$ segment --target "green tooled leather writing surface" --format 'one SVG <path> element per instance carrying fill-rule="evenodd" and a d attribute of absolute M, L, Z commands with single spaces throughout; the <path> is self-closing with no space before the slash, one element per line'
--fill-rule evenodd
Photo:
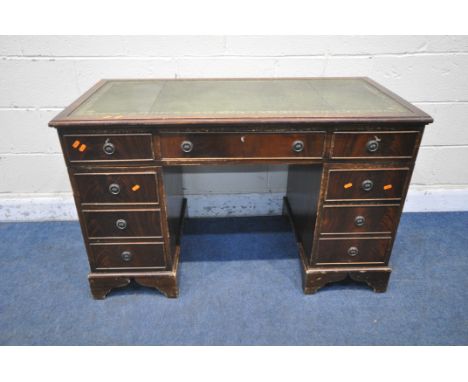
<path fill-rule="evenodd" d="M 158 80 L 109 80 L 73 111 L 68 117 L 75 119 L 154 118 L 207 118 L 292 117 L 335 117 L 339 118 L 356 116 L 363 117 L 410 117 L 414 115 L 411 109 L 393 99 L 371 83 L 361 78 L 310 78 L 306 79 L 256 79 Z"/>

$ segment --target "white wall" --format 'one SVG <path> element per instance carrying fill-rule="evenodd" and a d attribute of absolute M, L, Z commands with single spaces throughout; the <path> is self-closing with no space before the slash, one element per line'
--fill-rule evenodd
<path fill-rule="evenodd" d="M 429 113 L 436 119 L 426 130 L 413 178 L 409 201 L 419 199 L 412 209 L 425 210 L 435 207 L 428 198 L 418 199 L 417 195 L 444 195 L 457 188 L 458 202 L 463 208 L 468 187 L 468 36 L 265 36 L 167 36 L 152 37 L 88 36 L 0 36 L 0 208 L 0 219 L 11 219 L 19 215 L 35 209 L 22 202 L 39 203 L 37 196 L 43 197 L 43 206 L 70 200 L 70 187 L 55 131 L 46 126 L 50 119 L 101 78 L 246 77 L 315 76 L 369 76 Z M 189 172 L 185 177 L 186 193 L 194 195 L 191 214 L 268 213 L 276 208 L 276 202 L 285 187 L 285 172 L 276 167 L 258 166 L 254 168 L 213 168 L 209 177 Z M 201 195 L 206 194 L 239 194 L 235 196 L 206 199 Z M 451 198 L 443 197 L 443 204 L 435 209 L 443 209 Z M 58 217 L 50 210 L 43 216 Z"/>

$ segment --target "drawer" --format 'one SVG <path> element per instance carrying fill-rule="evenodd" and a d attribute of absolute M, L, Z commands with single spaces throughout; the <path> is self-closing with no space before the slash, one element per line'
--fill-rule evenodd
<path fill-rule="evenodd" d="M 326 201 L 343 200 L 362 200 L 385 199 L 399 200 L 402 196 L 409 170 L 408 168 L 399 168 L 397 169 L 330 169 L 326 197 Z"/>
<path fill-rule="evenodd" d="M 122 269 L 127 268 L 135 269 L 140 268 L 165 268 L 164 246 L 163 243 L 149 242 L 142 242 L 140 243 L 90 243 L 90 250 L 94 260 L 96 270 Z"/>
<path fill-rule="evenodd" d="M 335 159 L 348 158 L 398 158 L 405 159 L 412 158 L 415 152 L 417 142 L 419 134 L 418 132 L 337 132 L 333 133 L 331 157 Z"/>
<path fill-rule="evenodd" d="M 80 198 L 82 204 L 89 204 L 102 203 L 109 204 L 132 203 L 148 203 L 157 204 L 159 200 L 158 195 L 158 188 L 157 173 L 154 171 L 146 172 L 120 172 L 98 173 L 82 173 L 78 172 L 73 175 Z"/>
<path fill-rule="evenodd" d="M 267 159 L 274 158 L 323 158 L 325 133 L 321 132 L 312 133 L 271 133 L 194 133 L 182 135 L 168 134 L 161 135 L 161 158 L 263 158 Z"/>
<path fill-rule="evenodd" d="M 338 264 L 385 264 L 387 260 L 387 256 L 392 237 L 380 237 L 378 238 L 323 238 L 319 239 L 317 248 L 315 264 L 319 265 Z"/>
<path fill-rule="evenodd" d="M 369 205 L 358 205 L 354 206 L 340 205 L 334 206 L 324 206 L 322 212 L 321 226 L 320 230 L 322 235 L 333 234 L 342 234 L 351 233 L 355 234 L 364 233 L 381 233 L 392 234 L 396 226 L 399 213 L 400 205 L 383 205 L 379 206 Z"/>
<path fill-rule="evenodd" d="M 146 210 L 115 210 L 109 211 L 105 210 L 95 211 L 83 210 L 84 222 L 89 239 L 100 238 L 112 238 L 135 237 L 162 237 L 160 211 L 156 209 L 148 209 Z"/>
<path fill-rule="evenodd" d="M 154 159 L 151 134 L 122 134 L 100 135 L 63 135 L 63 148 L 66 158 L 71 162 L 93 162 L 116 161 L 145 161 Z"/>

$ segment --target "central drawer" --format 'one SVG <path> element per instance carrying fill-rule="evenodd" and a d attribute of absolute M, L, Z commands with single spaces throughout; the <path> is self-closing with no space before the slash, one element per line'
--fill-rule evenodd
<path fill-rule="evenodd" d="M 160 211 L 157 209 L 148 209 L 146 210 L 103 210 L 95 211 L 83 210 L 84 222 L 89 239 L 102 238 L 142 237 L 162 237 Z"/>
<path fill-rule="evenodd" d="M 164 134 L 160 136 L 161 152 L 162 158 L 180 158 L 184 159 L 193 158 L 258 158 L 262 159 L 279 158 L 314 158 L 318 159 L 323 157 L 325 132 L 312 132 L 310 133 L 201 133 L 179 134 Z"/>

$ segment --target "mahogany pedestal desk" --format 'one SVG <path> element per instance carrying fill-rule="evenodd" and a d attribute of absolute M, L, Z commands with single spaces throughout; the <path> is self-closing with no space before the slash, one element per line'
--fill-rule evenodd
<path fill-rule="evenodd" d="M 184 165 L 256 164 L 288 164 L 287 192 L 284 198 L 284 213 L 289 216 L 296 238 L 302 270 L 304 293 L 313 293 L 326 284 L 349 277 L 356 281 L 365 282 L 377 292 L 385 292 L 391 271 L 389 260 L 405 198 L 425 125 L 433 121 L 430 116 L 368 78 L 290 78 L 275 79 L 103 80 L 96 85 L 51 121 L 50 126 L 57 128 L 69 174 L 91 270 L 88 277 L 93 297 L 102 299 L 114 288 L 126 286 L 132 279 L 142 285 L 156 288 L 168 297 L 178 297 L 178 263 L 181 256 L 180 239 L 186 203 L 183 192 L 182 176 Z"/>

